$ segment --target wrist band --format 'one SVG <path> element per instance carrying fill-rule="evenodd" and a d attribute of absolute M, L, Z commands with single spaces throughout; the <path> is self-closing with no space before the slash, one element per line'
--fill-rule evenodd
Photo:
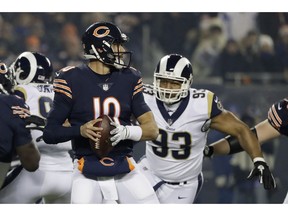
<path fill-rule="evenodd" d="M 141 139 L 142 135 L 142 128 L 139 126 L 125 126 L 127 129 L 127 139 L 129 139 L 135 141 L 139 141 Z"/>
<path fill-rule="evenodd" d="M 254 164 L 256 162 L 262 161 L 260 162 L 265 162 L 264 158 L 262 157 L 255 157 L 253 160 Z"/>

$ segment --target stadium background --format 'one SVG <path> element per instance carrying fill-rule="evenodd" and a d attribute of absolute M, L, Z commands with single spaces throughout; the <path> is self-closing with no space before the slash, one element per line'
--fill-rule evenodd
<path fill-rule="evenodd" d="M 159 59 L 164 55 L 171 53 L 178 53 L 182 54 L 191 60 L 194 71 L 194 80 L 193 87 L 209 89 L 219 96 L 225 108 L 234 112 L 237 116 L 251 122 L 258 122 L 266 118 L 268 109 L 273 103 L 285 97 L 287 93 L 288 67 L 288 13 L 141 13 L 68 13 L 0 13 L 0 59 L 9 65 L 16 56 L 25 50 L 41 52 L 51 58 L 55 71 L 67 65 L 79 64 L 82 60 L 80 38 L 86 27 L 96 21 L 105 20 L 115 22 L 130 38 L 127 48 L 133 52 L 133 65 L 140 70 L 146 83 L 152 83 L 153 70 Z M 202 203 L 281 203 L 284 199 L 288 186 L 287 166 L 288 162 L 286 155 L 288 138 L 282 137 L 262 146 L 266 156 L 277 180 L 278 186 L 277 190 L 268 193 L 256 182 L 249 182 L 244 179 L 249 173 L 251 162 L 245 155 L 235 157 L 227 156 L 210 159 L 205 159 L 203 168 L 205 180 L 203 188 L 197 202 Z M 138 160 L 143 154 L 145 146 L 140 143 L 135 146 L 135 156 Z M 208 142 L 210 143 L 225 135 L 210 131 Z M 229 46 L 232 42 L 234 49 Z M 241 170 L 237 164 L 241 166 Z"/>

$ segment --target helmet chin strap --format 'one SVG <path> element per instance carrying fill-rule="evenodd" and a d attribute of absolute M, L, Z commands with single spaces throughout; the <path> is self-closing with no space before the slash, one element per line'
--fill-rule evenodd
<path fill-rule="evenodd" d="M 99 54 L 95 48 L 93 44 L 92 43 L 91 47 L 95 55 L 95 59 L 97 59 L 103 63 L 105 62 L 101 59 L 101 58 Z M 92 56 L 93 56 L 93 55 L 92 54 Z"/>

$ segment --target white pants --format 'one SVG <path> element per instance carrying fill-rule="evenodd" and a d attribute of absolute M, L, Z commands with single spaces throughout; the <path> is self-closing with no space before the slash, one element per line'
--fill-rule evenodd
<path fill-rule="evenodd" d="M 42 198 L 45 203 L 70 203 L 71 196 L 72 171 L 44 171 L 39 169 L 34 172 L 28 172 L 23 168 L 17 177 L 9 184 L 0 191 L 0 203 L 9 203 L 13 204 L 18 203 L 34 203 L 38 200 Z"/>
<path fill-rule="evenodd" d="M 159 203 L 158 199 L 152 187 L 149 182 L 144 175 L 140 172 L 138 167 L 134 159 L 130 158 L 135 167 L 136 168 L 129 173 L 112 177 L 99 177 L 95 180 L 87 178 L 78 170 L 77 160 L 74 161 L 74 171 L 72 187 L 71 202 L 74 203 L 88 204 L 97 203 L 111 203 L 130 204 L 143 203 L 148 204 Z"/>
<path fill-rule="evenodd" d="M 194 203 L 195 200 L 202 187 L 203 183 L 203 175 L 201 172 L 198 177 L 195 178 L 185 182 L 179 182 L 179 184 L 168 184 L 153 173 L 151 171 L 149 168 L 147 159 L 146 158 L 142 158 L 139 162 L 140 169 L 143 174 L 149 179 L 151 185 L 153 186 L 158 198 L 160 202 L 160 203 L 167 204 L 190 204 Z"/>

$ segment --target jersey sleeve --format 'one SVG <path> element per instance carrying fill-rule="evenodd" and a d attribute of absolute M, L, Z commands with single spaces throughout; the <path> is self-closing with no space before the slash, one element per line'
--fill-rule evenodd
<path fill-rule="evenodd" d="M 7 118 L 10 119 L 11 119 L 11 125 L 13 129 L 13 142 L 15 146 L 16 147 L 29 143 L 32 139 L 30 131 L 30 129 L 27 129 L 26 126 L 25 120 L 14 114 L 10 111 L 11 112 L 7 112 Z M 22 98 L 18 98 L 17 96 L 11 96 L 11 103 L 14 105 L 16 105 L 26 109 L 28 109 L 28 105 L 26 104 Z"/>
<path fill-rule="evenodd" d="M 270 108 L 268 112 L 268 120 L 272 127 L 273 127 L 282 134 L 288 136 L 288 99 L 284 99 L 279 101 L 278 102 L 273 104 Z"/>
<path fill-rule="evenodd" d="M 43 138 L 46 143 L 51 144 L 55 144 L 66 141 L 70 140 L 76 136 L 80 136 L 80 126 L 63 127 L 63 124 L 68 117 L 70 112 L 73 105 L 72 98 L 73 100 L 72 93 L 73 95 L 71 86 L 73 81 L 70 76 L 69 78 L 68 72 L 63 72 L 58 75 L 54 80 L 53 87 L 55 94 L 52 107 L 48 115 L 47 119 L 47 123 L 44 130 L 43 134 Z M 74 68 L 70 68 L 71 70 Z"/>
<path fill-rule="evenodd" d="M 132 108 L 133 113 L 136 118 L 147 112 L 151 111 L 148 105 L 146 104 L 143 93 L 143 81 L 141 75 L 142 74 L 138 71 L 137 70 L 136 76 L 136 80 L 133 91 Z"/>
<path fill-rule="evenodd" d="M 222 113 L 224 109 L 220 100 L 219 99 L 213 92 L 209 91 L 208 92 L 208 113 L 210 113 L 210 118 L 213 118 L 218 115 Z"/>

